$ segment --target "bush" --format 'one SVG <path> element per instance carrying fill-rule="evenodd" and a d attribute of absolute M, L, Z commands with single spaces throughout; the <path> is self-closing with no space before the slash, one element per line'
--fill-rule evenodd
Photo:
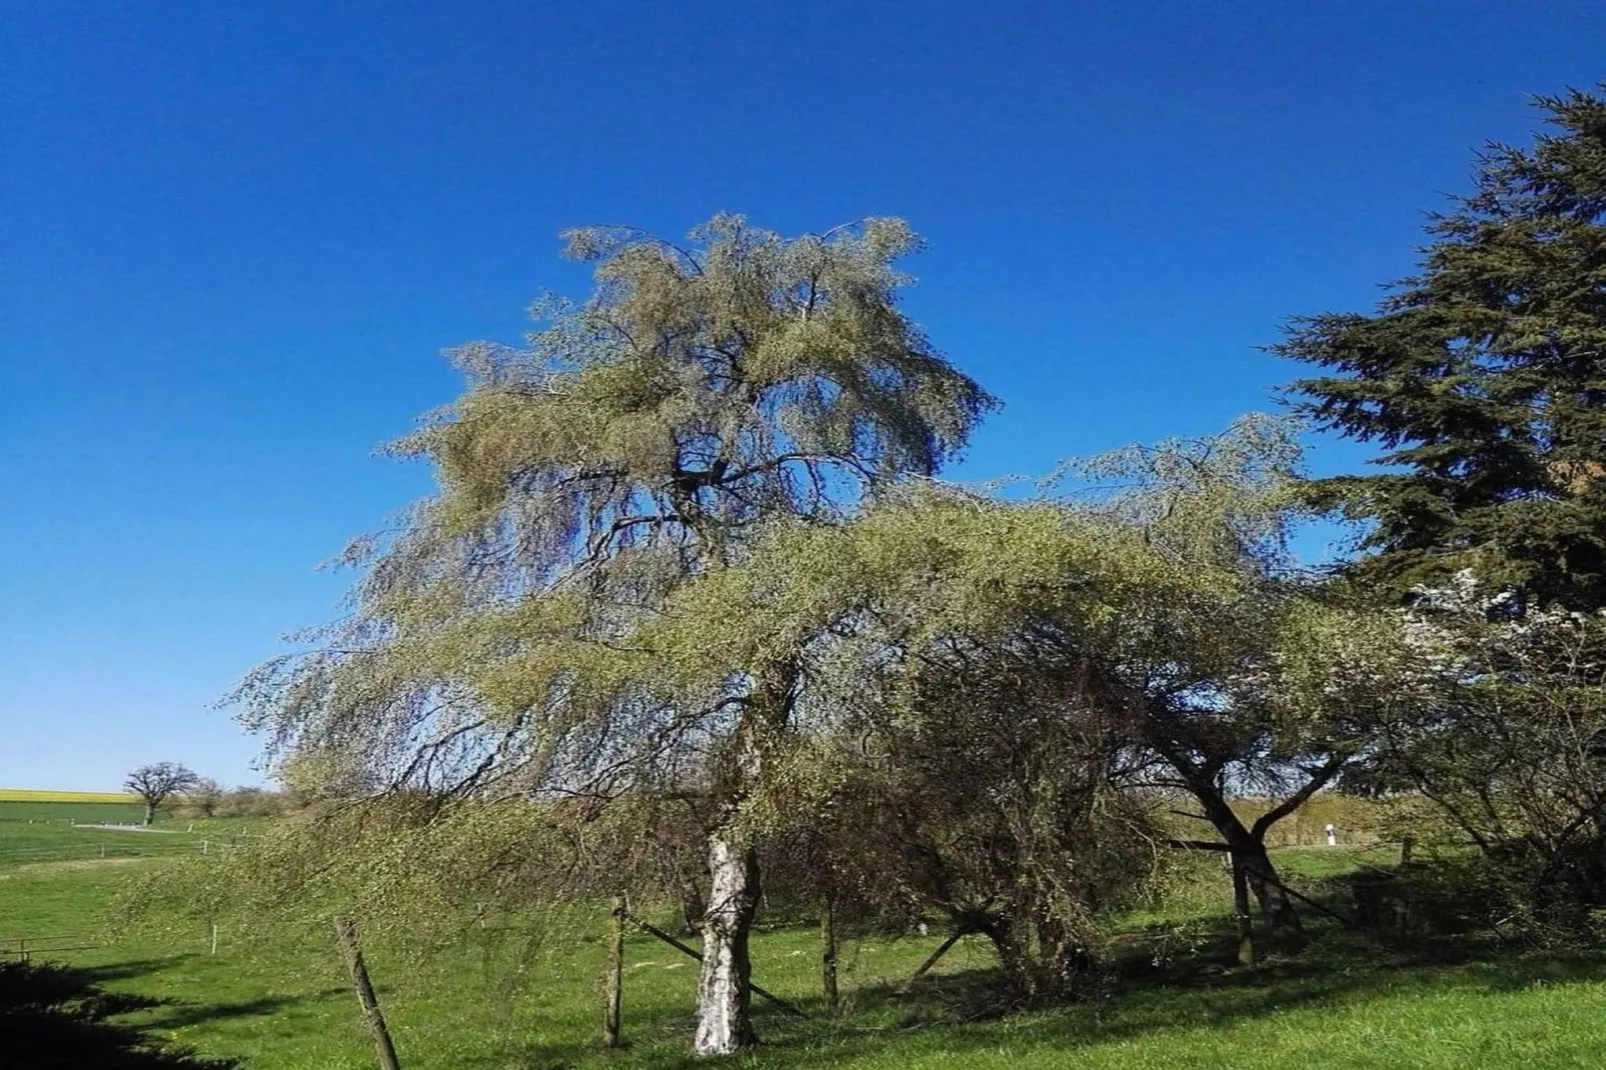
<path fill-rule="evenodd" d="M 1602 937 L 1601 917 L 1606 914 L 1606 842 L 1596 839 L 1549 851 L 1524 840 L 1507 841 L 1480 855 L 1403 864 L 1390 871 L 1366 871 L 1343 878 L 1354 896 L 1356 920 L 1365 927 L 1405 935 L 1460 935 L 1480 930 L 1554 946 L 1592 944 Z"/>
<path fill-rule="evenodd" d="M 225 793 L 214 803 L 213 814 L 223 817 L 282 817 L 292 810 L 289 800 L 283 794 L 253 787 L 239 787 Z"/>

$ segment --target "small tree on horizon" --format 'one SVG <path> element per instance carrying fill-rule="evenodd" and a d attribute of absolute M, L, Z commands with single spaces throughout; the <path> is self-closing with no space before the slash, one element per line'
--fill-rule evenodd
<path fill-rule="evenodd" d="M 224 796 L 224 790 L 221 784 L 213 778 L 199 777 L 187 793 L 189 806 L 203 817 L 213 817 Z"/>
<path fill-rule="evenodd" d="M 170 797 L 187 793 L 201 783 L 200 778 L 181 763 L 161 762 L 136 768 L 125 780 L 125 789 L 140 797 L 145 805 L 144 826 L 153 824 L 157 809 Z"/>

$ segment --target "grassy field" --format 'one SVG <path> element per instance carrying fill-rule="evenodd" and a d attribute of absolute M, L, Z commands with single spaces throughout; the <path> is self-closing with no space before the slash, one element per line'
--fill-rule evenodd
<path fill-rule="evenodd" d="M 867 939 L 843 949 L 845 1013 L 832 1019 L 819 1008 L 816 934 L 804 929 L 762 933 L 753 944 L 757 981 L 812 1013 L 799 1023 L 761 1006 L 757 1014 L 766 1047 L 735 1062 L 738 1066 L 1038 1070 L 1066 1065 L 1113 1070 L 1276 1067 L 1445 1068 L 1524 1066 L 1526 1070 L 1597 1067 L 1606 1026 L 1606 957 L 1525 955 L 1432 962 L 1319 927 L 1315 945 L 1297 958 L 1274 958 L 1252 970 L 1224 970 L 1208 961 L 1224 947 L 1221 912 L 1195 906 L 1190 916 L 1133 918 L 1128 970 L 1107 997 L 1070 1007 L 992 1018 L 972 1018 L 964 1009 L 989 980 L 990 952 L 980 943 L 961 944 L 943 963 L 936 985 L 905 999 L 893 993 L 937 938 Z M 62 957 L 93 972 L 109 989 L 168 1001 L 136 1016 L 160 1037 L 261 1070 L 366 1070 L 374 1061 L 354 999 L 322 933 L 288 932 L 250 942 L 225 931 L 215 956 L 205 927 L 163 936 L 122 934 L 108 909 L 129 877 L 161 861 L 28 864 L 0 869 L 0 934 L 91 936 L 103 945 Z M 686 1067 L 696 966 L 648 937 L 631 939 L 625 1001 L 626 1050 L 610 1054 L 596 1050 L 603 927 L 599 918 L 537 944 L 474 934 L 460 949 L 422 960 L 371 947 L 371 964 L 407 1070 L 555 1070 L 560 1067 Z M 1389 853 L 1296 849 L 1280 853 L 1285 869 L 1314 876 L 1364 863 L 1385 864 Z"/>
<path fill-rule="evenodd" d="M 13 822 L 94 823 L 139 823 L 143 818 L 144 809 L 141 804 L 125 800 L 117 801 L 25 800 L 0 798 L 0 821 Z"/>
<path fill-rule="evenodd" d="M 238 819 L 191 820 L 165 815 L 158 818 L 154 832 L 112 830 L 82 826 L 102 824 L 140 825 L 145 810 L 141 804 L 128 802 L 82 801 L 0 798 L 0 868 L 27 863 L 170 854 L 187 850 L 199 850 L 202 840 L 232 842 L 249 822 Z M 73 793 L 31 793 L 36 795 Z"/>

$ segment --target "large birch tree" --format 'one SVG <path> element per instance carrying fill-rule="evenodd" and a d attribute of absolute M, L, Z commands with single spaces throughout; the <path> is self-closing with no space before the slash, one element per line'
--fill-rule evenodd
<path fill-rule="evenodd" d="M 895 266 L 919 241 L 901 220 L 875 219 L 791 240 L 719 215 L 680 246 L 628 228 L 590 228 L 569 233 L 568 254 L 595 264 L 596 291 L 584 302 L 543 301 L 526 347 L 474 344 L 455 354 L 469 381 L 465 393 L 395 449 L 431 462 L 440 488 L 388 535 L 356 544 L 348 559 L 364 569 L 346 618 L 314 635 L 310 650 L 269 661 L 241 686 L 244 719 L 284 751 L 337 756 L 377 790 L 452 800 L 695 792 L 706 804 L 711 889 L 704 918 L 696 1051 L 722 1055 L 751 1043 L 747 940 L 759 893 L 757 856 L 740 814 L 776 738 L 792 728 L 799 691 L 798 664 L 780 654 L 703 678 L 700 690 L 673 685 L 675 668 L 633 646 L 632 635 L 657 620 L 684 583 L 740 561 L 773 522 L 841 523 L 882 485 L 933 473 L 960 449 L 992 398 L 939 355 L 897 303 L 907 279 Z"/>

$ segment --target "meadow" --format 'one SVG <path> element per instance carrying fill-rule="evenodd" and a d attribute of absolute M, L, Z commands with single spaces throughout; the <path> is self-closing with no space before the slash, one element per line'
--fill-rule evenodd
<path fill-rule="evenodd" d="M 784 1068 L 982 1067 L 1036 1070 L 1065 1065 L 1126 1070 L 1149 1068 L 1432 1067 L 1594 1068 L 1606 1030 L 1606 957 L 1463 947 L 1452 961 L 1431 949 L 1387 948 L 1318 921 L 1312 946 L 1298 956 L 1274 955 L 1252 969 L 1226 969 L 1226 887 L 1204 884 L 1191 898 L 1127 920 L 1120 970 L 1106 993 L 1075 1005 L 1002 1016 L 976 1013 L 990 980 L 991 953 L 981 941 L 963 941 L 911 996 L 896 991 L 940 936 L 862 937 L 843 947 L 843 1012 L 828 1016 L 819 998 L 817 935 L 805 927 L 761 932 L 754 943 L 755 980 L 811 1015 L 800 1022 L 759 1003 L 756 1019 L 766 1045 L 735 1064 Z M 160 1001 L 126 1018 L 161 1040 L 258 1070 L 365 1070 L 375 1064 L 357 1006 L 329 943 L 312 931 L 246 936 L 224 931 L 213 955 L 206 926 L 159 932 L 127 926 L 115 908 L 126 882 L 165 863 L 145 858 L 0 865 L 0 935 L 66 935 L 99 945 L 58 956 L 110 990 Z M 628 940 L 623 1050 L 599 1051 L 604 922 L 600 913 L 554 931 L 468 933 L 451 951 L 423 957 L 380 945 L 370 949 L 371 966 L 407 1070 L 555 1070 L 560 1067 L 687 1067 L 696 964 L 644 934 Z M 1386 864 L 1388 849 L 1292 848 L 1279 852 L 1279 864 L 1308 884 L 1360 864 Z M 30 825 L 0 820 L 0 848 Z M 224 823 L 203 823 L 201 833 L 227 833 Z"/>
<path fill-rule="evenodd" d="M 126 796 L 91 796 L 85 801 L 74 801 L 71 796 L 81 793 L 0 792 L 0 866 L 8 865 L 167 855 L 202 849 L 203 842 L 234 842 L 247 824 L 239 820 L 217 819 L 190 820 L 163 813 L 154 826 L 154 831 L 136 831 L 144 816 L 143 804 L 128 801 Z M 135 826 L 130 830 L 90 827 L 100 825 Z"/>

